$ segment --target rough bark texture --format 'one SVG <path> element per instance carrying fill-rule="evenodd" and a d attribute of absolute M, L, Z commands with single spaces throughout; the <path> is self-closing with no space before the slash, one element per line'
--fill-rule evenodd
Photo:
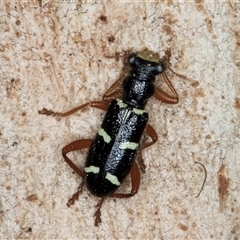
<path fill-rule="evenodd" d="M 178 2 L 174 1 L 107 1 L 103 3 L 96 1 L 65 1 L 39 0 L 25 1 L 1 0 L 0 5 L 0 101 L 0 238 L 65 239 L 238 239 L 240 235 L 240 178 L 240 133 L 239 129 L 240 97 L 240 34 L 240 5 L 236 1 L 220 3 L 197 1 Z M 98 200 L 85 190 L 73 207 L 68 208 L 66 204 L 68 197 L 76 191 L 81 180 L 65 163 L 61 155 L 62 147 L 76 139 L 93 137 L 100 124 L 103 114 L 100 110 L 88 109 L 67 118 L 61 119 L 39 115 L 37 111 L 44 107 L 60 111 L 68 110 L 90 100 L 100 100 L 102 95 L 112 83 L 126 74 L 124 59 L 128 51 L 138 51 L 147 48 L 162 55 L 166 49 L 171 48 L 172 52 L 171 65 L 174 70 L 189 77 L 189 79 L 182 79 L 169 73 L 168 74 L 180 97 L 179 104 L 172 106 L 151 99 L 147 107 L 151 124 L 157 131 L 159 139 L 156 144 L 142 152 L 147 168 L 146 173 L 142 175 L 139 193 L 131 199 L 107 199 L 102 206 L 102 223 L 99 228 L 94 227 L 93 213 Z M 86 151 L 70 155 L 77 165 L 82 166 Z M 207 172 L 207 179 L 201 195 L 196 199 L 204 178 L 203 168 L 196 161 L 205 165 Z M 126 183 L 121 190 L 129 188 Z"/>

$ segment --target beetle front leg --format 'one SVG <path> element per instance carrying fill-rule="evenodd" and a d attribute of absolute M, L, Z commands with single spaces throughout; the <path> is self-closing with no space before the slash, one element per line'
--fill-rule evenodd
<path fill-rule="evenodd" d="M 153 95 L 156 99 L 165 103 L 172 104 L 177 104 L 179 100 L 178 94 L 177 93 L 170 80 L 165 73 L 162 73 L 161 76 L 162 78 L 165 82 L 169 88 L 172 94 L 169 94 L 161 89 L 157 87 L 156 87 L 154 95 Z"/>
<path fill-rule="evenodd" d="M 101 210 L 100 210 L 102 206 L 103 202 L 105 198 L 101 198 L 97 205 L 96 206 L 97 208 L 95 214 L 94 213 L 95 219 L 95 226 L 98 226 L 101 222 Z"/>
<path fill-rule="evenodd" d="M 42 115 L 61 117 L 66 117 L 71 115 L 87 107 L 91 107 L 101 109 L 106 111 L 108 107 L 109 103 L 110 102 L 102 101 L 91 101 L 77 107 L 69 111 L 64 113 L 52 111 L 53 110 L 49 110 L 45 108 L 42 108 L 44 109 L 38 111 L 39 113 L 40 114 L 44 114 Z"/>
<path fill-rule="evenodd" d="M 82 149 L 89 148 L 92 142 L 92 140 L 90 139 L 80 139 L 82 140 L 77 140 L 65 146 L 62 150 L 62 155 L 67 164 L 79 175 L 83 178 L 84 178 L 84 172 L 78 167 L 68 158 L 67 153 L 74 151 L 80 150 Z M 82 192 L 82 188 L 84 184 L 84 181 L 83 181 L 78 188 L 78 191 L 72 195 L 72 196 L 68 201 L 67 205 L 68 207 L 74 204 L 75 201 L 79 199 L 78 198 L 81 192 Z"/>
<path fill-rule="evenodd" d="M 123 93 L 121 85 L 122 85 L 122 80 L 116 80 L 118 81 L 114 82 L 112 86 L 104 93 L 103 98 L 102 96 L 103 101 L 111 102 L 113 100 L 117 98 L 122 98 L 122 95 Z"/>

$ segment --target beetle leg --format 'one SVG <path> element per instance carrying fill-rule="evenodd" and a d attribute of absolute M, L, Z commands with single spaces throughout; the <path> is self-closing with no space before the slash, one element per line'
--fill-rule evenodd
<path fill-rule="evenodd" d="M 83 178 L 84 178 L 84 172 L 78 167 L 68 158 L 67 153 L 74 151 L 75 151 L 90 147 L 92 140 L 90 139 L 80 139 L 82 140 L 77 140 L 65 146 L 62 150 L 62 155 L 67 164 L 79 175 Z M 78 191 L 72 195 L 72 196 L 68 201 L 67 205 L 68 207 L 74 204 L 75 201 L 79 199 L 78 198 L 81 192 L 82 192 L 82 188 L 84 184 L 84 181 L 83 181 L 78 188 Z"/>
<path fill-rule="evenodd" d="M 62 117 L 66 117 L 71 115 L 77 112 L 78 111 L 90 106 L 91 107 L 101 109 L 106 111 L 108 107 L 109 103 L 110 102 L 100 101 L 91 101 L 77 107 L 69 111 L 64 113 L 52 111 L 53 110 L 49 110 L 45 108 L 42 108 L 44 109 L 38 111 L 40 115 L 41 114 L 45 115 L 49 116 L 49 115 L 53 116 Z"/>
<path fill-rule="evenodd" d="M 69 111 L 64 113 L 58 112 L 44 108 L 43 109 L 38 111 L 40 115 L 41 114 L 49 116 L 64 117 L 70 116 L 78 111 L 90 106 L 91 107 L 100 109 L 106 111 L 110 102 L 114 99 L 123 97 L 122 96 L 122 91 L 121 87 L 122 81 L 118 80 L 107 90 L 103 96 L 102 101 L 91 101 L 81 105 Z"/>
<path fill-rule="evenodd" d="M 140 148 L 141 150 L 154 144 L 158 139 L 157 133 L 156 132 L 153 127 L 149 124 L 147 124 L 145 128 L 144 133 L 150 137 L 151 139 L 151 141 L 149 142 L 143 142 L 142 146 Z"/>
<path fill-rule="evenodd" d="M 165 82 L 169 88 L 172 94 L 172 95 L 169 94 L 161 89 L 157 87 L 156 86 L 155 92 L 153 96 L 158 100 L 162 101 L 162 102 L 170 104 L 174 104 L 178 103 L 179 98 L 177 93 L 170 80 L 165 73 L 162 73 L 161 76 L 162 78 Z"/>
<path fill-rule="evenodd" d="M 122 97 L 122 90 L 120 89 L 117 90 L 108 95 L 104 95 L 103 97 L 103 101 L 110 102 L 115 99 L 121 99 Z"/>
<path fill-rule="evenodd" d="M 167 49 L 165 52 L 165 56 L 161 59 L 165 64 L 167 69 L 169 69 L 172 73 L 181 78 L 186 79 L 187 79 L 187 77 L 174 71 L 174 70 L 169 67 L 170 64 L 169 64 L 172 53 L 171 55 L 171 49 Z"/>
<path fill-rule="evenodd" d="M 105 198 L 101 198 L 97 205 L 96 206 L 97 209 L 96 210 L 95 215 L 94 213 L 95 219 L 95 226 L 98 226 L 101 222 L 101 210 L 100 210 L 102 206 L 103 202 Z"/>
<path fill-rule="evenodd" d="M 158 139 L 157 133 L 156 132 L 153 127 L 149 124 L 147 124 L 145 128 L 144 133 L 151 138 L 151 141 L 145 142 L 147 141 L 143 141 L 143 142 L 138 152 L 137 160 L 139 164 L 139 166 L 142 172 L 145 173 L 146 166 L 144 162 L 141 154 L 141 150 L 150 146 L 154 144 Z"/>
<path fill-rule="evenodd" d="M 114 193 L 110 195 L 110 197 L 121 198 L 128 198 L 134 196 L 138 191 L 140 183 L 140 174 L 139 169 L 135 161 L 134 162 L 130 172 L 131 180 L 131 186 L 132 184 L 131 192 L 129 193 Z M 94 215 L 95 217 L 95 226 L 98 226 L 101 222 L 101 212 L 100 210 L 102 206 L 103 202 L 105 198 L 101 198 L 97 205 L 96 204 L 97 209 Z"/>
<path fill-rule="evenodd" d="M 120 88 L 121 84 L 122 84 L 122 80 L 117 80 L 117 81 L 113 83 L 109 89 L 104 93 L 103 97 L 107 96 L 116 91 L 116 89 Z"/>
<path fill-rule="evenodd" d="M 103 98 L 102 96 L 103 101 L 105 101 L 109 102 L 113 100 L 114 99 L 123 97 L 122 96 L 122 87 L 121 89 L 122 80 L 117 80 L 119 81 L 114 82 L 112 86 L 104 93 Z"/>
<path fill-rule="evenodd" d="M 77 192 L 73 194 L 71 198 L 68 200 L 67 205 L 69 207 L 74 204 L 77 199 L 78 201 L 79 196 L 82 192 L 83 184 L 84 186 L 84 180 L 79 186 Z"/>
<path fill-rule="evenodd" d="M 114 193 L 110 195 L 111 197 L 122 198 L 128 198 L 134 196 L 138 191 L 140 183 L 140 172 L 137 164 L 134 160 L 130 173 L 131 181 L 131 187 L 132 185 L 131 192 L 129 193 Z"/>
<path fill-rule="evenodd" d="M 78 174 L 83 178 L 84 178 L 84 174 L 82 170 L 77 167 L 68 157 L 66 154 L 70 152 L 79 150 L 87 148 L 89 148 L 92 142 L 92 140 L 90 139 L 80 139 L 82 140 L 77 140 L 65 146 L 62 150 L 62 155 L 64 159 L 71 168 Z"/>

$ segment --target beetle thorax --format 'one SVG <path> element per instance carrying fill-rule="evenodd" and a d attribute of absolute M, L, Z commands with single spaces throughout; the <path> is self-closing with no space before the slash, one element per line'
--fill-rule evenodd
<path fill-rule="evenodd" d="M 144 109 L 148 99 L 149 98 L 153 95 L 154 91 L 154 84 L 151 82 L 145 81 L 141 81 L 132 76 L 127 78 L 126 78 L 123 83 L 123 88 L 124 92 L 123 97 L 123 101 L 128 104 L 135 108 Z"/>

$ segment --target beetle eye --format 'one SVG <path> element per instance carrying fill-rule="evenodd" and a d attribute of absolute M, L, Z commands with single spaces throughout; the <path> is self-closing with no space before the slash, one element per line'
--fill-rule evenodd
<path fill-rule="evenodd" d="M 131 66 L 135 66 L 136 55 L 137 54 L 133 53 L 129 55 L 128 61 L 130 65 Z"/>
<path fill-rule="evenodd" d="M 161 73 L 165 70 L 165 66 L 163 62 L 159 62 L 156 67 L 156 69 L 157 73 Z"/>

